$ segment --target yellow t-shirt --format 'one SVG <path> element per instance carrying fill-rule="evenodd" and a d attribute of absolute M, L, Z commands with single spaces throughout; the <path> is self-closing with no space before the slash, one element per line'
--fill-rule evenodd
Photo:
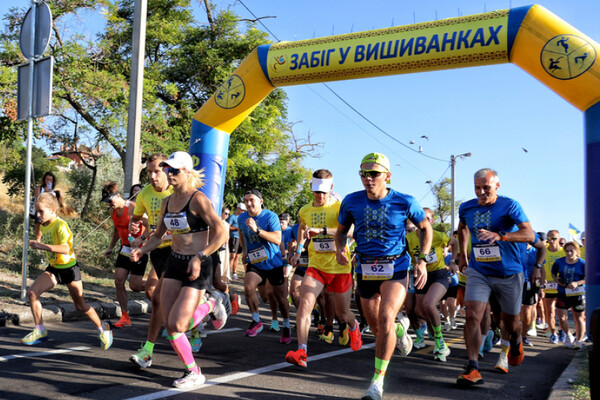
<path fill-rule="evenodd" d="M 585 260 L 585 246 L 581 246 L 580 249 L 580 258 Z"/>
<path fill-rule="evenodd" d="M 160 217 L 162 200 L 173 193 L 173 189 L 170 185 L 167 190 L 158 193 L 151 184 L 147 184 L 138 194 L 136 200 L 136 205 L 133 214 L 137 217 L 141 217 L 147 213 L 149 226 L 152 232 L 156 230 Z M 162 241 L 158 248 L 168 247 L 172 245 L 172 241 L 169 239 Z"/>
<path fill-rule="evenodd" d="M 349 273 L 351 269 L 350 262 L 346 265 L 340 265 L 336 259 L 336 250 L 333 235 L 323 235 L 322 234 L 313 237 L 308 247 L 309 255 L 309 267 L 311 267 L 327 273 L 336 274 Z M 341 203 L 330 198 L 325 206 L 315 207 L 311 204 L 306 205 L 300 209 L 299 214 L 300 222 L 310 228 L 321 228 L 336 229 L 338 226 L 338 216 Z M 350 259 L 350 253 L 347 245 L 345 249 L 346 256 Z"/>
<path fill-rule="evenodd" d="M 558 251 L 554 252 L 551 251 L 547 248 L 544 267 L 546 276 L 546 280 L 551 283 L 553 282 L 551 271 L 553 265 L 556 260 L 563 257 L 566 257 L 566 253 L 565 253 L 563 248 L 560 248 Z M 546 288 L 544 293 L 555 294 L 559 292 L 555 289 Z"/>
<path fill-rule="evenodd" d="M 73 248 L 73 236 L 67 223 L 58 216 L 56 219 L 46 226 L 42 225 L 40 227 L 42 234 L 41 242 L 50 245 L 69 245 L 69 254 L 64 254 L 47 251 L 46 254 L 50 265 L 58 269 L 68 268 L 76 264 L 76 260 Z"/>
<path fill-rule="evenodd" d="M 427 271 L 430 272 L 446 268 L 443 250 L 448 244 L 450 239 L 445 233 L 434 230 L 432 244 L 430 253 L 427 256 Z M 416 230 L 406 236 L 408 251 L 412 258 L 413 265 L 416 265 L 417 259 L 420 252 L 420 241 Z"/>

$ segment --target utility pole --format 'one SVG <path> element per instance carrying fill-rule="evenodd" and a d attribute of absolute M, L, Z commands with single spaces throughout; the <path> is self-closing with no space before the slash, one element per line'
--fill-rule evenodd
<path fill-rule="evenodd" d="M 451 228 L 450 237 L 456 228 L 455 223 L 455 212 L 456 214 L 455 207 L 455 166 L 457 158 L 463 158 L 470 157 L 472 153 L 465 153 L 457 156 L 451 155 L 450 161 L 451 165 Z"/>
<path fill-rule="evenodd" d="M 147 8 L 147 0 L 136 0 L 134 7 L 134 19 L 132 45 L 133 45 L 132 54 L 131 77 L 128 116 L 128 122 L 126 152 L 125 165 L 125 179 L 122 192 L 127 196 L 132 184 L 138 182 L 141 169 L 141 150 L 140 141 L 142 116 L 143 86 L 146 32 Z"/>

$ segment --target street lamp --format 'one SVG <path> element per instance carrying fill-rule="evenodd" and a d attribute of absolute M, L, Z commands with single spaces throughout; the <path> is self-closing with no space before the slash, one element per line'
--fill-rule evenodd
<path fill-rule="evenodd" d="M 470 152 L 462 154 L 456 156 L 452 155 L 450 160 L 451 162 L 451 198 L 452 196 L 451 205 L 451 230 L 450 235 L 452 235 L 455 229 L 455 169 L 456 159 L 463 159 L 471 156 Z"/>

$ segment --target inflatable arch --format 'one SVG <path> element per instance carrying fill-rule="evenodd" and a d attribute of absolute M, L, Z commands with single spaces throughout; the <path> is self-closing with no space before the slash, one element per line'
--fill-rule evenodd
<path fill-rule="evenodd" d="M 251 53 L 194 116 L 191 129 L 191 140 L 189 150 L 195 161 L 195 168 L 205 168 L 207 184 L 201 189 L 213 203 L 217 211 L 221 210 L 230 134 L 275 87 L 321 82 L 495 64 L 510 62 L 516 64 L 584 113 L 586 153 L 586 233 L 589 244 L 586 249 L 587 315 L 600 306 L 600 67 L 596 60 L 600 47 L 597 43 L 541 6 L 534 5 L 474 15 L 404 26 L 291 42 L 260 46 Z"/>

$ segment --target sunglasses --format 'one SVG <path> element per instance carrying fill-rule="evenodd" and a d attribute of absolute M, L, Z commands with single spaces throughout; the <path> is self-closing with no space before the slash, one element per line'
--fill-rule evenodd
<path fill-rule="evenodd" d="M 360 177 L 363 178 L 370 178 L 374 179 L 380 176 L 383 172 L 379 171 L 369 170 L 360 170 L 359 173 Z"/>
<path fill-rule="evenodd" d="M 226 215 L 230 215 L 230 213 L 229 212 L 225 212 L 222 214 Z"/>
<path fill-rule="evenodd" d="M 177 176 L 181 171 L 181 169 L 177 169 L 169 166 L 165 166 L 164 169 L 165 174 L 172 174 L 173 176 Z"/>
<path fill-rule="evenodd" d="M 558 238 L 554 237 L 548 237 L 547 240 L 552 241 L 558 240 Z"/>

